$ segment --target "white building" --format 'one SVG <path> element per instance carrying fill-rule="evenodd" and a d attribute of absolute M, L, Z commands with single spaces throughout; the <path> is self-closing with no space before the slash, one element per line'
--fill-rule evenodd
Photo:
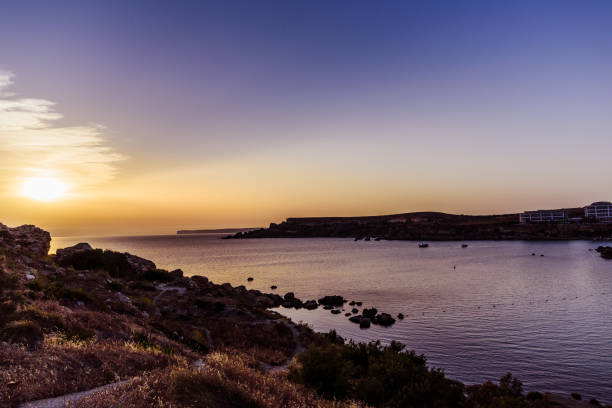
<path fill-rule="evenodd" d="M 567 211 L 563 210 L 538 210 L 536 211 L 526 211 L 519 215 L 519 220 L 521 224 L 530 223 L 562 222 L 566 222 L 567 218 Z"/>
<path fill-rule="evenodd" d="M 587 221 L 608 222 L 612 222 L 612 203 L 608 202 L 600 201 L 602 202 L 595 202 L 585 208 L 585 218 Z"/>

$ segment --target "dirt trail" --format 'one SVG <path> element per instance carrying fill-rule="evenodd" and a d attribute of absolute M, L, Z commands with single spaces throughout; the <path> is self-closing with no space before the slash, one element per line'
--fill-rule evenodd
<path fill-rule="evenodd" d="M 108 388 L 121 386 L 133 380 L 129 379 L 118 382 L 102 386 L 89 390 L 47 399 L 23 403 L 19 408 L 64 408 L 68 403 L 76 402 L 82 398 L 90 395 L 94 393 Z"/>

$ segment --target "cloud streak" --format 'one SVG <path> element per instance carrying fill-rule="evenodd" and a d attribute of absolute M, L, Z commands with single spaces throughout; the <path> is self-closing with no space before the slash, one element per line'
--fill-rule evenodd
<path fill-rule="evenodd" d="M 10 72 L 0 71 L 0 153 L 4 159 L 0 163 L 0 183 L 7 186 L 29 177 L 58 177 L 70 184 L 75 191 L 80 188 L 105 182 L 113 178 L 117 171 L 117 162 L 127 158 L 111 148 L 103 134 L 104 128 L 98 125 L 70 126 L 60 126 L 56 122 L 64 116 L 54 110 L 54 103 L 45 99 L 25 98 L 17 98 L 14 93 L 7 90 L 14 83 L 14 75 Z"/>

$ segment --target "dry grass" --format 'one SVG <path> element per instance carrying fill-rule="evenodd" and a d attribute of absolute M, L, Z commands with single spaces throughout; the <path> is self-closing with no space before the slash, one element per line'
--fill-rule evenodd
<path fill-rule="evenodd" d="M 215 352 L 208 355 L 205 361 L 205 368 L 201 370 L 190 369 L 185 366 L 169 368 L 148 373 L 123 386 L 104 390 L 83 399 L 75 407 L 80 408 L 135 408 L 154 407 L 167 408 L 190 407 L 202 407 L 213 408 L 230 407 L 307 408 L 363 408 L 364 405 L 352 402 L 335 402 L 322 399 L 313 392 L 301 386 L 291 383 L 282 375 L 269 375 L 257 369 L 257 362 L 248 356 L 227 351 L 228 352 Z"/>
<path fill-rule="evenodd" d="M 15 406 L 21 402 L 52 397 L 89 389 L 141 374 L 147 371 L 177 364 L 185 360 L 181 357 L 169 356 L 156 350 L 145 350 L 132 343 L 117 341 L 98 342 L 94 340 L 86 341 L 67 341 L 55 336 L 48 336 L 40 349 L 29 351 L 19 346 L 0 344 L 0 406 Z"/>

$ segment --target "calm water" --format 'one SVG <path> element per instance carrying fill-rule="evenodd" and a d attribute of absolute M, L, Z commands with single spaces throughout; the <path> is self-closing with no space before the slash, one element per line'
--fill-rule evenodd
<path fill-rule="evenodd" d="M 601 259 L 596 252 L 587 250 L 597 246 L 591 242 L 470 242 L 468 248 L 462 249 L 457 242 L 432 243 L 428 249 L 419 249 L 415 242 L 355 242 L 350 239 L 293 239 L 219 240 L 219 235 L 203 234 L 199 235 L 108 238 L 53 238 L 53 250 L 85 240 L 95 246 L 130 252 L 155 261 L 160 268 L 181 268 L 188 275 L 205 275 L 217 283 L 227 282 L 269 292 L 270 285 L 277 285 L 279 294 L 291 291 L 304 300 L 331 294 L 337 294 L 393 314 L 401 312 L 407 317 L 390 328 L 373 327 L 364 331 L 341 315 L 332 315 L 328 311 L 278 310 L 294 320 L 308 322 L 315 330 L 324 331 L 334 328 L 343 336 L 357 340 L 397 340 L 427 356 L 430 364 L 444 369 L 448 375 L 468 383 L 496 380 L 509 370 L 524 382 L 526 389 L 566 393 L 577 392 L 612 403 L 612 262 Z M 256 279 L 250 283 L 246 282 L 249 275 Z"/>

